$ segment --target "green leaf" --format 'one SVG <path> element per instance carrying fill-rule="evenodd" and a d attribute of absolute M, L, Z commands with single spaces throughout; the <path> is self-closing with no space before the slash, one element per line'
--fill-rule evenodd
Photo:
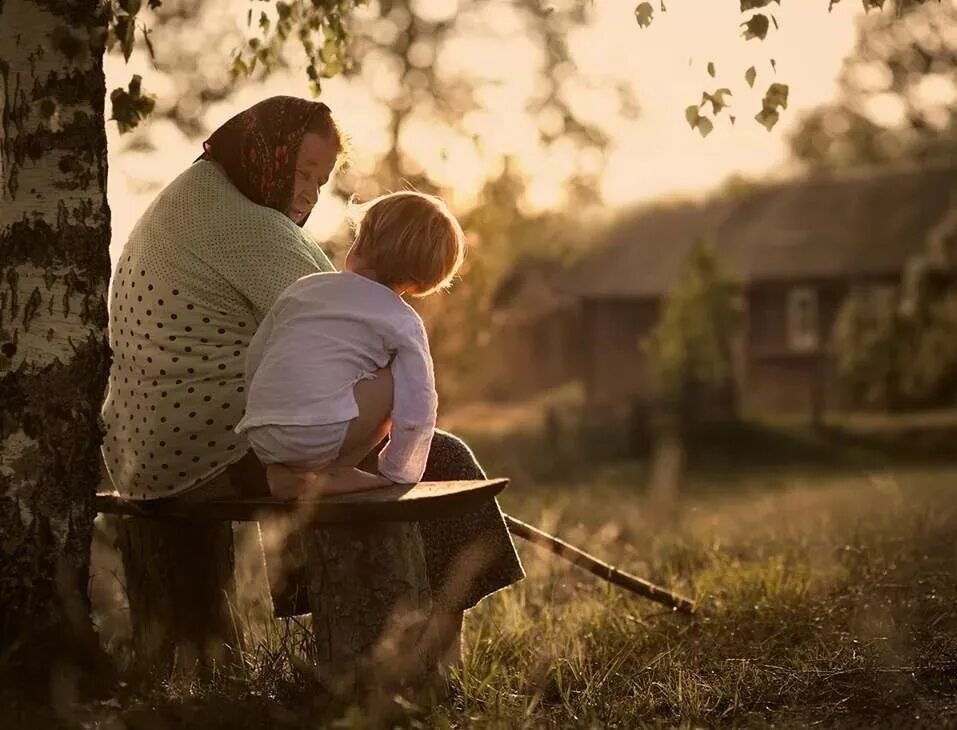
<path fill-rule="evenodd" d="M 635 9 L 635 14 L 637 22 L 640 27 L 645 28 L 651 25 L 653 18 L 654 11 L 650 2 L 641 2 Z"/>
<path fill-rule="evenodd" d="M 128 89 L 117 88 L 112 91 L 110 96 L 112 105 L 112 119 L 116 121 L 121 133 L 125 133 L 136 127 L 138 123 L 153 111 L 155 104 L 155 97 L 142 93 L 142 78 L 138 75 L 134 75 L 128 85 Z"/>
<path fill-rule="evenodd" d="M 755 119 L 764 126 L 768 131 L 772 130 L 779 120 L 780 116 L 778 112 L 771 109 L 763 108 L 755 117 Z"/>
<path fill-rule="evenodd" d="M 770 25 L 768 17 L 762 13 L 758 13 L 751 17 L 749 20 L 741 24 L 744 28 L 744 35 L 747 40 L 757 38 L 763 40 L 765 39 Z"/>
<path fill-rule="evenodd" d="M 745 79 L 749 86 L 753 88 L 756 77 L 756 70 L 754 66 L 750 66 L 745 73 Z"/>
<path fill-rule="evenodd" d="M 699 107 L 695 105 L 686 106 L 685 115 L 686 119 L 690 127 L 694 129 L 700 117 Z"/>
<path fill-rule="evenodd" d="M 774 83 L 769 86 L 764 98 L 764 105 L 773 109 L 781 108 L 786 109 L 788 104 L 789 86 L 785 84 L 778 83 Z"/>
<path fill-rule="evenodd" d="M 716 72 L 715 65 L 712 61 L 707 64 L 707 71 L 709 75 L 713 78 L 715 77 Z"/>
<path fill-rule="evenodd" d="M 123 53 L 125 60 L 129 60 L 134 46 L 135 36 L 135 20 L 130 16 L 126 15 L 116 16 L 114 31 L 115 35 Z"/>
<path fill-rule="evenodd" d="M 324 64 L 321 76 L 324 78 L 330 78 L 340 73 L 343 68 L 341 61 L 334 59 Z"/>
<path fill-rule="evenodd" d="M 250 69 L 238 54 L 233 60 L 230 70 L 230 74 L 233 79 L 234 80 L 241 77 L 249 77 Z"/>
<path fill-rule="evenodd" d="M 697 129 L 703 137 L 707 137 L 713 130 L 713 123 L 707 118 L 701 115 L 698 106 L 693 105 L 686 107 L 685 114 L 686 119 L 691 129 Z"/>
<path fill-rule="evenodd" d="M 141 0 L 118 0 L 117 3 L 120 9 L 128 15 L 135 16 L 140 10 L 142 6 Z"/>
<path fill-rule="evenodd" d="M 334 40 L 330 39 L 325 42 L 321 50 L 320 55 L 323 62 L 328 65 L 329 64 L 338 61 L 339 55 L 339 44 Z"/>
<path fill-rule="evenodd" d="M 703 92 L 701 106 L 708 102 L 712 103 L 712 113 L 716 115 L 729 105 L 728 98 L 733 94 L 728 88 L 720 88 L 712 94 L 704 93 Z"/>
<path fill-rule="evenodd" d="M 762 104 L 762 110 L 754 117 L 757 121 L 766 127 L 769 131 L 776 125 L 780 118 L 779 109 L 787 109 L 789 90 L 788 85 L 777 83 L 772 83 L 766 92 Z"/>

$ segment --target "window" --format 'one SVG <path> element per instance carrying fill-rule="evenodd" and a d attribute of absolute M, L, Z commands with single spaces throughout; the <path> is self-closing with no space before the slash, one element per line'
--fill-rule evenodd
<path fill-rule="evenodd" d="M 799 352 L 811 352 L 817 350 L 819 343 L 818 297 L 815 289 L 807 286 L 799 286 L 789 290 L 787 298 L 787 341 L 789 349 Z"/>

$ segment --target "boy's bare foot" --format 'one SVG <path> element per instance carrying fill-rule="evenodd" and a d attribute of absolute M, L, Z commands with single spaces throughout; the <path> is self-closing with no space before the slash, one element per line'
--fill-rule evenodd
<path fill-rule="evenodd" d="M 392 481 L 384 477 L 357 469 L 349 466 L 333 466 L 315 474 L 316 479 L 309 483 L 303 496 L 326 496 L 359 492 L 392 485 Z"/>
<path fill-rule="evenodd" d="M 270 491 L 275 498 L 286 500 L 298 499 L 317 478 L 316 472 L 300 470 L 295 469 L 285 464 L 275 463 L 266 466 L 267 481 Z"/>
<path fill-rule="evenodd" d="M 298 469 L 285 464 L 272 464 L 267 466 L 267 480 L 271 492 L 276 498 L 288 500 L 297 499 L 307 499 L 338 494 L 354 493 L 391 485 L 393 482 L 381 476 L 362 471 L 353 467 L 338 466 L 328 467 L 320 471 L 314 471 Z"/>

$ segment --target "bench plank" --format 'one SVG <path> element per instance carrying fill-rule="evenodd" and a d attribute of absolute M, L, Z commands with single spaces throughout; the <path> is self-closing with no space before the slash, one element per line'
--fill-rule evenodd
<path fill-rule="evenodd" d="M 413 485 L 398 485 L 350 494 L 332 496 L 317 500 L 301 500 L 287 501 L 269 497 L 187 502 L 175 498 L 147 501 L 128 500 L 115 493 L 98 493 L 93 500 L 98 513 L 120 514 L 159 519 L 187 519 L 205 521 L 259 521 L 270 517 L 294 515 L 313 524 L 339 524 L 370 521 L 389 522 L 404 522 L 441 517 L 467 510 L 499 494 L 508 485 L 508 479 L 500 479 L 430 482 L 423 482 Z"/>

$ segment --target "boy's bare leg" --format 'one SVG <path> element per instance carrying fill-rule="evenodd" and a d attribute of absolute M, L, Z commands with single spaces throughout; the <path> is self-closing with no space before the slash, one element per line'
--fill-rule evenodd
<path fill-rule="evenodd" d="M 348 426 L 338 458 L 330 465 L 320 470 L 305 464 L 272 464 L 267 467 L 267 478 L 272 494 L 281 499 L 323 496 L 356 492 L 389 485 L 390 481 L 376 474 L 355 468 L 369 452 L 386 437 L 391 426 L 390 417 L 393 399 L 393 381 L 390 368 L 378 370 L 374 379 L 361 380 L 355 386 L 354 392 L 359 414 Z"/>
<path fill-rule="evenodd" d="M 359 412 L 359 416 L 350 422 L 339 455 L 332 466 L 356 467 L 388 434 L 391 427 L 391 413 L 393 405 L 394 384 L 390 368 L 378 370 L 374 379 L 361 380 L 355 385 L 354 393 Z"/>

